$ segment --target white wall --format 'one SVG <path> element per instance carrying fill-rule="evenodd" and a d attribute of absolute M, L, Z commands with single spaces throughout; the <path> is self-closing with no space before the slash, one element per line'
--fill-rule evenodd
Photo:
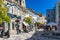
<path fill-rule="evenodd" d="M 21 6 L 24 8 L 26 8 L 26 5 L 25 0 L 21 0 Z"/>

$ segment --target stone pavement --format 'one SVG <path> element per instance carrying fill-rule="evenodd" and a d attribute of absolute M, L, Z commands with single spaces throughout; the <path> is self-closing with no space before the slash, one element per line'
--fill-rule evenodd
<path fill-rule="evenodd" d="M 46 32 L 46 34 L 51 32 L 47 31 L 36 31 L 31 38 L 25 39 L 28 40 L 60 40 L 60 39 L 58 39 L 51 37 L 48 36 L 46 37 L 42 35 L 45 34 Z"/>
<path fill-rule="evenodd" d="M 9 37 L 11 38 L 5 38 L 7 39 L 3 38 L 5 39 L 1 38 L 0 39 L 1 40 L 24 40 L 28 38 L 32 37 L 32 36 L 35 32 L 36 31 L 32 31 L 28 33 L 21 33 L 17 35 L 18 34 L 14 34 Z"/>
<path fill-rule="evenodd" d="M 49 37 L 45 37 L 41 34 L 48 33 L 48 30 L 47 32 L 39 30 L 41 31 L 38 31 L 38 29 L 35 33 L 35 31 L 32 31 L 28 33 L 21 33 L 17 35 L 18 34 L 14 34 L 10 36 L 11 37 L 6 39 L 0 38 L 0 40 L 60 40 L 60 39 L 56 39 Z"/>
<path fill-rule="evenodd" d="M 17 31 L 16 33 L 16 30 L 10 30 L 10 35 L 16 35 Z"/>

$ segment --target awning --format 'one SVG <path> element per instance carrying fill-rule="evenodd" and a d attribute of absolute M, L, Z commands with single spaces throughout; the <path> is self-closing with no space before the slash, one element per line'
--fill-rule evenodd
<path fill-rule="evenodd" d="M 19 22 L 21 20 L 15 20 L 15 22 Z"/>
<path fill-rule="evenodd" d="M 18 16 L 13 14 L 7 13 L 9 17 L 10 16 L 12 18 L 16 17 Z"/>
<path fill-rule="evenodd" d="M 52 22 L 51 22 L 46 25 L 58 25 L 56 23 Z"/>
<path fill-rule="evenodd" d="M 26 26 L 29 26 L 29 24 L 25 22 L 22 23 Z"/>

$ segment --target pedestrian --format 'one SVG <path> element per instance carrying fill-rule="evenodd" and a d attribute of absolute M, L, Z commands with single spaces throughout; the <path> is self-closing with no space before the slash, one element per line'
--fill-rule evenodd
<path fill-rule="evenodd" d="M 17 24 L 16 29 L 18 35 L 19 33 L 19 24 Z"/>

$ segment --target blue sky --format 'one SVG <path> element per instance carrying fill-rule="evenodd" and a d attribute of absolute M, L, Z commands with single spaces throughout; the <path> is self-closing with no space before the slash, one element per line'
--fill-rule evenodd
<path fill-rule="evenodd" d="M 49 9 L 53 8 L 55 6 L 56 0 L 26 0 L 26 3 L 27 7 L 32 9 L 36 11 L 36 13 L 38 13 L 42 12 L 43 15 L 46 15 L 46 10 Z"/>

